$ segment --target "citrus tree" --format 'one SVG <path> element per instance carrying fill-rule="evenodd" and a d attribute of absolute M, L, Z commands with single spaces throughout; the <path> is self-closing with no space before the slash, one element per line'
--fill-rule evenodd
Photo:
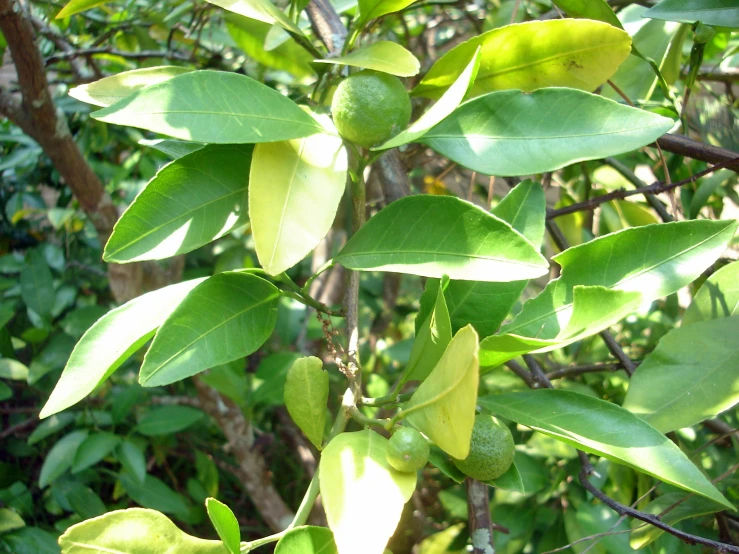
<path fill-rule="evenodd" d="M 408 523 L 402 517 L 419 484 L 433 484 L 450 519 L 463 511 L 468 526 L 450 525 L 422 541 L 422 552 L 505 552 L 594 549 L 601 552 L 677 552 L 691 544 L 738 553 L 729 528 L 736 499 L 736 454 L 720 445 L 736 421 L 738 330 L 734 237 L 738 224 L 724 204 L 735 198 L 737 155 L 683 137 L 710 127 L 698 109 L 705 58 L 724 68 L 735 64 L 739 8 L 721 0 L 669 0 L 615 11 L 603 0 L 501 3 L 488 13 L 473 6 L 455 6 L 454 17 L 472 19 L 470 32 L 445 44 L 435 5 L 404 0 L 365 0 L 345 5 L 295 1 L 283 7 L 261 0 L 210 0 L 204 49 L 226 40 L 272 71 L 196 69 L 189 61 L 126 70 L 70 89 L 70 97 L 93 106 L 91 125 L 133 128 L 140 148 L 155 149 L 170 159 L 132 200 L 105 240 L 102 260 L 115 265 L 174 259 L 230 240 L 239 246 L 234 257 L 193 277 L 143 294 L 88 322 L 39 416 L 56 419 L 100 389 L 147 343 L 137 382 L 164 392 L 192 377 L 203 399 L 211 386 L 231 402 L 213 402 L 212 416 L 224 427 L 256 417 L 253 406 L 275 387 L 291 418 L 321 457 L 290 522 L 275 522 L 276 533 L 243 541 L 238 515 L 212 495 L 199 494 L 219 539 L 200 539 L 179 529 L 162 511 L 188 522 L 182 511 L 161 508 L 144 493 L 163 489 L 148 473 L 140 441 L 77 429 L 57 442 L 42 469 L 42 489 L 72 470 L 81 451 L 118 460 L 114 483 L 145 508 L 121 509 L 68 526 L 58 540 L 62 552 L 238 553 L 273 544 L 277 553 L 382 554 Z M 36 250 L 27 252 L 19 284 L 28 313 L 51 322 L 47 258 Z M 130 431 L 155 437 L 184 430 L 203 416 L 186 406 L 165 406 L 136 422 Z M 275 349 L 292 354 L 261 374 L 262 388 L 244 378 L 244 358 Z M 102 2 L 73 0 L 55 15 L 67 25 L 96 12 L 131 16 Z M 412 194 L 400 160 L 419 168 L 430 162 L 444 169 L 423 174 L 424 194 Z M 163 28 L 196 9 L 187 2 L 155 17 Z M 285 340 L 285 308 L 304 317 Z M 319 494 L 326 525 L 307 525 Z M 708 139 L 735 148 L 737 137 L 708 131 Z M 174 24 L 166 43 L 191 40 Z M 200 457 L 202 474 L 213 469 Z M 161 57 L 178 62 L 173 49 Z"/>

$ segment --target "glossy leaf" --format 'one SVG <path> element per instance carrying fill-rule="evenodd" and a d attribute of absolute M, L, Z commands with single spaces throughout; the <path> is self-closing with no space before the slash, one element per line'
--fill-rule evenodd
<path fill-rule="evenodd" d="M 205 413 L 193 407 L 176 405 L 169 406 L 161 406 L 148 411 L 141 419 L 136 428 L 139 433 L 149 436 L 157 436 L 168 435 L 179 432 L 189 427 L 203 418 Z"/>
<path fill-rule="evenodd" d="M 208 145 L 203 148 L 176 160 L 163 167 L 134 200 L 118 221 L 106 245 L 103 257 L 105 261 L 121 263 L 166 258 L 189 252 L 222 236 L 248 221 L 249 166 L 252 160 L 252 145 Z"/>
<path fill-rule="evenodd" d="M 70 0 L 58 14 L 57 13 L 56 19 L 64 18 L 87 10 L 106 3 L 110 0 Z"/>
<path fill-rule="evenodd" d="M 444 93 L 438 101 L 407 129 L 398 134 L 380 146 L 374 147 L 370 150 L 383 150 L 400 146 L 417 140 L 452 113 L 461 103 L 475 80 L 480 64 L 480 48 L 475 51 L 472 59 L 464 70 L 454 82 Z"/>
<path fill-rule="evenodd" d="M 289 31 L 298 35 L 303 34 L 297 25 L 283 12 L 269 0 L 206 0 L 210 3 L 218 6 L 231 12 L 253 19 L 267 23 L 276 24 Z"/>
<path fill-rule="evenodd" d="M 547 272 L 547 262 L 528 241 L 506 223 L 494 217 L 475 205 L 450 196 L 411 196 L 393 202 L 368 221 L 348 242 L 335 258 L 336 262 L 350 269 L 392 271 L 439 278 L 446 274 L 452 279 L 496 281 L 509 281 L 537 277 Z"/>
<path fill-rule="evenodd" d="M 387 439 L 371 430 L 349 433 L 341 433 L 330 442 L 322 453 L 319 469 L 320 490 L 329 526 L 333 533 L 338 552 L 342 554 L 382 554 L 400 519 L 404 504 L 409 500 L 416 486 L 416 473 L 399 472 L 390 467 L 386 460 Z"/>
<path fill-rule="evenodd" d="M 62 375 L 38 417 L 44 418 L 59 412 L 82 400 L 104 381 L 124 362 L 153 336 L 156 330 L 176 307 L 203 279 L 197 279 L 169 286 L 143 295 L 111 311 L 95 323 L 83 336 L 77 344 L 69 359 Z"/>
<path fill-rule="evenodd" d="M 92 113 L 91 117 L 104 122 L 136 127 L 168 135 L 178 139 L 209 143 L 259 143 L 294 139 L 312 135 L 322 130 L 315 120 L 282 94 L 246 76 L 234 73 L 203 70 L 179 75 L 167 81 L 141 89 L 110 106 Z"/>
<path fill-rule="evenodd" d="M 411 52 L 399 44 L 389 41 L 379 41 L 355 50 L 345 55 L 333 58 L 314 60 L 315 62 L 349 66 L 375 70 L 401 77 L 408 77 L 417 75 L 420 69 L 420 62 Z"/>
<path fill-rule="evenodd" d="M 229 554 L 240 554 L 240 543 L 241 539 L 239 522 L 229 507 L 213 497 L 206 500 L 206 507 L 208 515 L 225 547 Z"/>
<path fill-rule="evenodd" d="M 62 430 L 75 421 L 76 414 L 72 412 L 64 412 L 66 413 L 56 414 L 41 422 L 28 437 L 27 444 L 30 446 L 37 443 L 46 438 Z"/>
<path fill-rule="evenodd" d="M 672 330 L 660 339 L 656 349 L 646 357 L 632 377 L 623 407 L 634 413 L 664 433 L 690 426 L 715 416 L 739 403 L 739 340 L 739 316 L 699 322 Z"/>
<path fill-rule="evenodd" d="M 105 505 L 99 496 L 91 489 L 80 482 L 69 480 L 62 480 L 52 485 L 52 493 L 54 496 L 61 495 L 80 518 L 87 519 L 99 516 L 105 513 L 106 509 Z"/>
<path fill-rule="evenodd" d="M 641 510 L 647 513 L 659 515 L 670 507 L 670 510 L 659 518 L 666 524 L 674 527 L 676 523 L 687 519 L 717 512 L 721 509 L 716 503 L 698 496 L 692 496 L 688 498 L 683 493 L 667 493 L 653 500 Z M 630 543 L 631 547 L 638 550 L 644 548 L 665 532 L 661 529 L 635 520 L 632 523 L 632 531 L 630 535 Z"/>
<path fill-rule="evenodd" d="M 261 346 L 271 334 L 275 324 L 280 293 L 276 287 L 265 280 L 250 274 L 235 272 L 225 272 L 209 278 L 195 288 L 162 324 L 144 360 L 139 377 L 140 383 L 145 386 L 158 386 L 173 383 L 217 365 L 223 364 L 249 355 Z"/>
<path fill-rule="evenodd" d="M 328 232 L 332 225 L 345 188 L 348 164 L 347 153 L 339 137 L 323 133 L 291 141 L 264 143 L 256 146 L 250 174 L 249 201 L 249 212 L 257 255 L 263 268 L 271 275 L 278 275 L 296 264 L 318 245 Z"/>
<path fill-rule="evenodd" d="M 601 21 L 605 22 L 618 28 L 623 28 L 621 23 L 611 7 L 607 4 L 605 0 L 553 0 L 553 4 L 568 15 L 572 17 Z"/>
<path fill-rule="evenodd" d="M 688 23 L 699 21 L 707 25 L 734 28 L 739 28 L 739 10 L 734 0 L 663 0 L 645 12 L 644 16 L 649 18 Z"/>
<path fill-rule="evenodd" d="M 137 69 L 123 72 L 100 79 L 91 83 L 79 85 L 69 90 L 69 95 L 80 101 L 97 106 L 106 107 L 145 87 L 167 81 L 176 76 L 193 71 L 192 69 L 178 66 L 159 66 Z"/>
<path fill-rule="evenodd" d="M 329 529 L 323 527 L 309 526 L 301 526 L 291 530 L 280 539 L 275 549 L 275 554 L 339 554 L 332 533 Z"/>
<path fill-rule="evenodd" d="M 138 141 L 139 145 L 150 147 L 164 153 L 174 159 L 180 158 L 192 153 L 204 147 L 205 145 L 201 143 L 184 141 L 171 139 L 142 139 Z"/>
<path fill-rule="evenodd" d="M 148 474 L 143 483 L 126 473 L 121 473 L 119 477 L 120 484 L 131 499 L 139 505 L 166 513 L 172 514 L 180 518 L 187 518 L 190 511 L 191 506 L 184 496 L 176 492 L 159 479 Z"/>
<path fill-rule="evenodd" d="M 300 358 L 293 363 L 287 373 L 284 395 L 285 405 L 292 419 L 316 448 L 321 449 L 326 422 L 327 406 L 329 391 L 329 373 L 323 370 L 323 365 L 320 359 L 312 356 Z"/>
<path fill-rule="evenodd" d="M 99 517 L 69 527 L 58 540 L 63 554 L 77 554 L 84 551 L 107 552 L 118 554 L 160 554 L 164 552 L 186 552 L 190 554 L 228 554 L 221 541 L 205 540 L 188 535 L 176 527 L 174 523 L 161 513 L 151 509 L 131 508 L 132 509 L 114 511 Z"/>
<path fill-rule="evenodd" d="M 533 245 L 537 247 L 541 245 L 545 233 L 546 200 L 542 186 L 534 181 L 527 179 L 515 186 L 492 210 L 493 215 L 507 222 Z"/>
<path fill-rule="evenodd" d="M 137 480 L 139 484 L 143 484 L 146 478 L 147 469 L 146 466 L 146 459 L 144 454 L 136 444 L 128 440 L 124 440 L 116 449 L 115 454 L 123 467 L 131 476 Z"/>
<path fill-rule="evenodd" d="M 19 361 L 11 358 L 0 358 L 0 378 L 15 380 L 27 380 L 29 376 L 29 370 L 27 366 Z"/>
<path fill-rule="evenodd" d="M 624 31 L 603 22 L 581 19 L 546 20 L 510 25 L 489 31 L 460 44 L 448 52 L 435 63 L 418 86 L 413 90 L 413 94 L 437 99 L 457 78 L 478 47 L 482 48 L 480 68 L 469 95 L 474 96 L 500 90 L 517 89 L 527 92 L 546 87 L 568 87 L 591 92 L 611 77 L 630 52 L 631 39 Z M 562 109 L 561 113 L 571 113 Z"/>
<path fill-rule="evenodd" d="M 526 175 L 551 171 L 579 161 L 595 159 L 627 152 L 650 143 L 668 131 L 673 125 L 672 120 L 652 113 L 622 105 L 595 95 L 573 89 L 547 88 L 528 94 L 515 90 L 490 93 L 463 104 L 448 117 L 421 138 L 420 142 L 458 163 L 482 174 L 505 176 Z M 571 114 L 567 117 L 557 117 L 553 114 Z"/>
<path fill-rule="evenodd" d="M 599 399 L 568 391 L 546 389 L 488 396 L 479 398 L 478 403 L 495 414 L 532 428 L 577 448 L 625 465 L 653 476 L 665 482 L 713 500 L 729 508 L 733 507 L 674 443 L 647 423 L 620 407 Z"/>
<path fill-rule="evenodd" d="M 79 446 L 74 457 L 74 462 L 72 466 L 72 472 L 77 473 L 96 464 L 110 454 L 120 442 L 121 438 L 113 433 L 101 432 L 90 434 Z"/>
<path fill-rule="evenodd" d="M 387 14 L 400 11 L 414 3 L 417 0 L 359 0 L 358 5 L 359 17 L 356 25 L 360 27 L 372 20 Z"/>
<path fill-rule="evenodd" d="M 27 252 L 25 262 L 20 274 L 20 292 L 26 306 L 41 316 L 49 316 L 54 303 L 55 296 L 52 273 L 40 249 L 36 248 Z"/>
<path fill-rule="evenodd" d="M 713 274 L 702 284 L 685 313 L 682 320 L 683 326 L 702 321 L 727 317 L 739 316 L 739 262 L 734 262 L 717 271 Z"/>
<path fill-rule="evenodd" d="M 450 342 L 438 363 L 431 373 L 416 390 L 411 398 L 403 408 L 404 417 L 415 427 L 431 439 L 436 445 L 454 458 L 462 459 L 467 458 L 474 422 L 479 373 L 478 352 L 478 336 L 473 327 L 469 325 L 459 331 Z"/>
<path fill-rule="evenodd" d="M 88 435 L 88 432 L 83 430 L 77 430 L 66 435 L 58 441 L 55 444 L 48 453 L 45 458 L 39 474 L 39 487 L 43 489 L 60 476 L 72 466 L 75 455 L 80 445 L 84 442 Z"/>
<path fill-rule="evenodd" d="M 436 302 L 432 311 L 428 315 L 416 334 L 409 360 L 406 367 L 402 381 L 424 381 L 438 363 L 452 339 L 452 329 L 443 286 L 437 286 Z"/>

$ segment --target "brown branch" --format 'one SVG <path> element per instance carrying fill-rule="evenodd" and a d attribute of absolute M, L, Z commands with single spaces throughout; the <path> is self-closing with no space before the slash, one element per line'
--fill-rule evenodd
<path fill-rule="evenodd" d="M 467 491 L 467 495 L 469 530 L 474 554 L 488 554 L 495 551 L 494 546 L 493 525 L 491 519 L 488 492 L 488 485 L 468 477 L 465 481 Z"/>
<path fill-rule="evenodd" d="M 666 134 L 656 141 L 660 147 L 669 152 L 694 159 L 717 164 L 725 162 L 730 162 L 724 167 L 739 172 L 739 159 L 738 154 L 729 150 L 698 142 L 681 135 Z"/>
<path fill-rule="evenodd" d="M 73 50 L 69 50 L 51 55 L 45 59 L 45 65 L 49 66 L 62 61 L 72 60 L 82 57 L 88 57 L 101 54 L 118 56 L 128 59 L 140 60 L 144 59 L 155 58 L 173 59 L 181 61 L 192 61 L 191 56 L 171 51 L 148 51 L 130 52 L 117 50 L 106 47 L 99 47 L 97 48 L 92 48 Z"/>
<path fill-rule="evenodd" d="M 623 369 L 620 363 L 613 363 L 607 362 L 605 363 L 599 363 L 587 364 L 562 368 L 546 373 L 547 377 L 551 380 L 568 377 L 572 377 L 588 373 L 607 372 L 614 372 Z"/>
<path fill-rule="evenodd" d="M 329 56 L 336 57 L 342 52 L 347 35 L 347 30 L 338 14 L 331 3 L 327 0 L 311 0 L 305 9 L 314 32 L 320 39 L 329 51 Z"/>

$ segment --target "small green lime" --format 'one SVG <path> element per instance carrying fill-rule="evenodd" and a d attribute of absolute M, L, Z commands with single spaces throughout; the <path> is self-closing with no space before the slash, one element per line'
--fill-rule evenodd
<path fill-rule="evenodd" d="M 368 148 L 383 143 L 406 127 L 411 118 L 411 102 L 403 83 L 395 76 L 372 70 L 364 70 L 351 75 L 340 83 L 333 96 L 331 109 L 334 123 L 341 136 L 357 145 Z"/>
<path fill-rule="evenodd" d="M 487 481 L 498 478 L 508 470 L 513 463 L 514 451 L 514 442 L 510 430 L 493 416 L 481 414 L 476 416 L 473 428 L 469 455 L 464 460 L 452 459 L 457 468 L 466 475 L 480 481 Z"/>
<path fill-rule="evenodd" d="M 424 437 L 415 429 L 408 427 L 401 427 L 393 434 L 389 440 L 386 451 L 386 459 L 390 466 L 399 471 L 404 472 L 414 472 L 424 467 L 428 461 L 430 453 L 430 448 L 428 443 Z"/>

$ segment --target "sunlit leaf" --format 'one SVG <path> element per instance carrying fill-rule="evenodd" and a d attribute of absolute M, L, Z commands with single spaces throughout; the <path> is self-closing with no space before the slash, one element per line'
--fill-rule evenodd
<path fill-rule="evenodd" d="M 98 106 L 106 107 L 128 96 L 134 92 L 147 86 L 167 81 L 176 76 L 193 71 L 193 69 L 176 66 L 157 66 L 126 71 L 100 79 L 91 83 L 79 85 L 69 90 L 69 95 L 79 101 Z"/>
<path fill-rule="evenodd" d="M 300 358 L 295 361 L 287 373 L 284 395 L 285 405 L 293 420 L 313 444 L 320 449 L 322 445 L 325 426 L 329 391 L 329 373 L 323 370 L 323 365 L 320 359 L 312 356 Z"/>
<path fill-rule="evenodd" d="M 734 28 L 739 28 L 739 10 L 734 0 L 663 0 L 645 12 L 644 16 L 649 18 L 690 23 L 699 21 L 707 25 Z"/>
<path fill-rule="evenodd" d="M 415 2 L 417 0 L 359 0 L 358 5 L 359 17 L 356 25 L 360 27 L 372 20 L 387 14 L 397 12 L 402 10 Z"/>
<path fill-rule="evenodd" d="M 739 262 L 734 262 L 717 271 L 706 280 L 695 295 L 692 302 L 684 314 L 682 321 L 683 326 L 701 321 L 735 316 L 739 316 Z"/>
<path fill-rule="evenodd" d="M 391 271 L 440 278 L 446 274 L 452 279 L 499 281 L 509 281 L 540 276 L 548 271 L 546 261 L 530 243 L 507 224 L 472 204 L 450 196 L 424 196 L 407 197 L 393 202 L 368 221 L 349 241 L 334 259 L 348 269 Z"/>
<path fill-rule="evenodd" d="M 511 25 L 489 31 L 460 44 L 448 52 L 437 61 L 414 91 L 415 95 L 437 98 L 455 81 L 478 47 L 482 48 L 480 68 L 470 94 L 476 96 L 493 91 L 517 89 L 527 92 L 546 87 L 568 87 L 591 92 L 611 77 L 630 52 L 631 39 L 623 30 L 602 22 L 582 19 L 557 19 L 546 21 L 537 21 Z"/>
<path fill-rule="evenodd" d="M 295 265 L 317 246 L 330 229 L 345 189 L 348 163 L 346 151 L 339 137 L 323 133 L 302 139 L 280 142 L 263 143 L 256 146 L 250 172 L 249 199 L 249 212 L 257 255 L 263 268 L 271 275 L 277 275 Z"/>
<path fill-rule="evenodd" d="M 516 90 L 493 92 L 464 103 L 448 117 L 419 140 L 439 153 L 468 168 L 483 174 L 505 176 L 526 175 L 554 170 L 579 161 L 601 158 L 629 151 L 653 142 L 673 126 L 672 120 L 649 112 L 622 105 L 595 95 L 573 89 L 557 88 L 545 88 L 529 94 Z M 554 114 L 570 114 L 564 118 Z"/>
<path fill-rule="evenodd" d="M 206 0 L 210 3 L 218 6 L 232 12 L 249 18 L 272 24 L 276 24 L 291 32 L 299 35 L 303 34 L 297 25 L 283 12 L 269 0 Z"/>
<path fill-rule="evenodd" d="M 210 143 L 256 143 L 286 140 L 308 136 L 321 132 L 322 128 L 315 120 L 282 94 L 251 78 L 235 73 L 201 70 L 177 76 L 167 81 L 141 89 L 112 105 L 92 113 L 91 117 L 104 122 L 136 127 L 172 136 L 179 139 Z"/>
<path fill-rule="evenodd" d="M 114 371 L 153 336 L 156 330 L 177 306 L 203 279 L 196 279 L 167 287 L 145 294 L 111 311 L 95 323 L 83 336 L 77 344 L 69 359 L 62 375 L 40 414 L 40 418 L 48 417 L 69 407 L 83 399 L 110 376 Z"/>
<path fill-rule="evenodd" d="M 210 368 L 251 354 L 265 342 L 274 328 L 280 294 L 278 289 L 268 281 L 247 273 L 225 272 L 209 278 L 196 287 L 192 291 L 161 325 L 144 360 L 139 377 L 140 383 L 145 386 L 158 386 L 175 382 Z"/>
<path fill-rule="evenodd" d="M 435 368 L 417 389 L 403 409 L 406 419 L 415 427 L 431 439 L 436 445 L 454 458 L 463 459 L 468 455 L 474 421 L 479 374 L 478 351 L 478 336 L 473 327 L 468 325 L 457 333 L 447 347 Z"/>
<path fill-rule="evenodd" d="M 623 408 L 602 400 L 573 392 L 549 389 L 543 389 L 480 397 L 478 403 L 495 414 L 532 428 L 584 451 L 592 453 L 651 475 L 665 482 L 706 497 L 732 509 L 733 507 L 673 442 L 648 424 Z"/>
<path fill-rule="evenodd" d="M 399 44 L 389 41 L 379 41 L 369 45 L 359 48 L 343 56 L 317 60 L 315 62 L 357 67 L 374 70 L 402 77 L 409 77 L 418 74 L 420 67 L 420 62 L 412 53 Z"/>
<path fill-rule="evenodd" d="M 70 0 L 56 16 L 57 19 L 68 17 L 77 13 L 79 13 L 106 3 L 110 0 Z"/>
<path fill-rule="evenodd" d="M 229 507 L 213 497 L 206 500 L 206 507 L 208 515 L 224 545 L 229 554 L 240 554 L 240 530 L 239 523 L 235 516 Z"/>
<path fill-rule="evenodd" d="M 275 549 L 275 554 L 339 554 L 332 533 L 329 529 L 323 527 L 307 526 L 301 526 L 291 530 L 280 539 Z"/>
<path fill-rule="evenodd" d="M 372 431 L 367 430 L 340 434 L 331 441 L 322 453 L 319 469 L 321 494 L 329 526 L 333 532 L 339 554 L 382 554 L 400 519 L 404 504 L 409 500 L 416 486 L 416 473 L 399 472 L 390 467 L 386 460 L 387 439 Z"/>
<path fill-rule="evenodd" d="M 165 552 L 186 552 L 190 554 L 230 554 L 220 541 L 205 540 L 189 536 L 174 525 L 166 516 L 154 510 L 137 508 L 114 511 L 99 517 L 69 527 L 59 539 L 63 554 L 76 554 L 87 551 L 92 552 L 103 552 L 119 554 L 161 554 Z"/>

